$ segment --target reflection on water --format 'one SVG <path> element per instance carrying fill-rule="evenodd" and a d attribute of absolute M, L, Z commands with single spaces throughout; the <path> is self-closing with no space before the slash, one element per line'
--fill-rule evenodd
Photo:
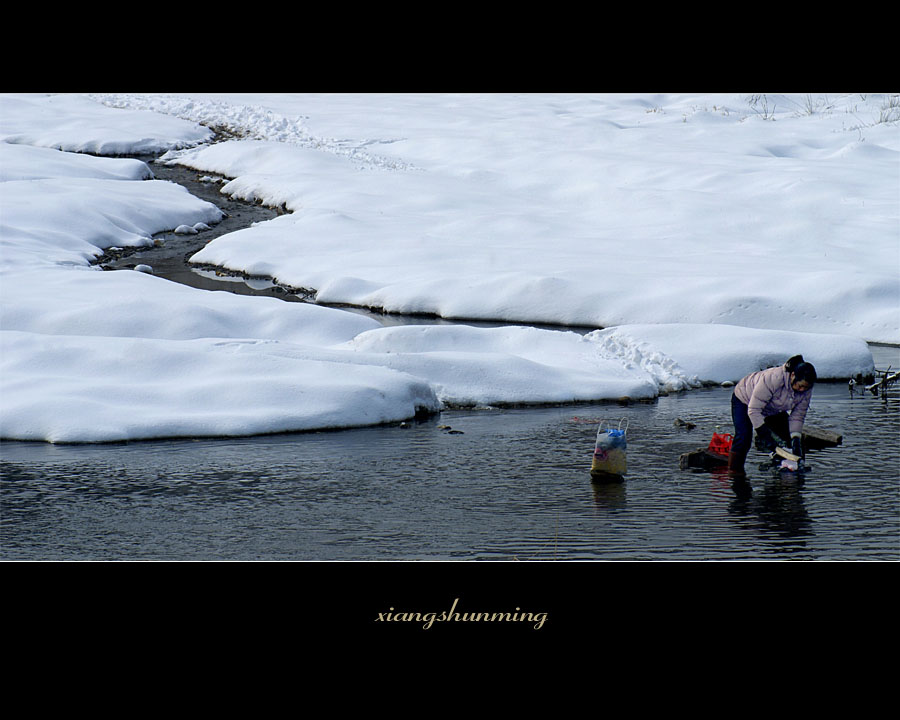
<path fill-rule="evenodd" d="M 813 524 L 805 505 L 802 492 L 804 481 L 791 473 L 770 471 L 775 476 L 766 480 L 755 494 L 748 482 L 737 481 L 734 485 L 735 498 L 729 505 L 729 514 L 738 521 L 741 527 L 765 533 L 771 540 L 769 550 L 774 553 L 805 549 L 805 538 L 815 535 Z"/>
<path fill-rule="evenodd" d="M 810 470 L 804 478 L 758 466 L 764 456 L 747 458 L 748 484 L 736 485 L 725 473 L 679 470 L 680 454 L 706 445 L 715 428 L 729 429 L 729 389 L 716 388 L 663 397 L 656 403 L 446 412 L 425 422 L 355 430 L 233 439 L 60 446 L 37 443 L 2 443 L 2 558 L 7 559 L 465 560 L 595 560 L 900 559 L 897 438 L 900 427 L 898 402 L 848 394 L 846 386 L 819 384 L 808 422 L 844 433 L 843 446 L 809 453 Z M 597 422 L 628 419 L 628 475 L 621 483 L 593 483 L 589 475 Z M 677 417 L 697 424 L 691 431 L 675 423 Z"/>

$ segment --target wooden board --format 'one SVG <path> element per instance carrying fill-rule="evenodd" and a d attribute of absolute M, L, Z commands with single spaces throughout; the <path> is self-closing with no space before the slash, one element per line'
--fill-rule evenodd
<path fill-rule="evenodd" d="M 801 457 L 793 454 L 785 449 L 781 447 L 776 447 L 775 453 L 781 457 L 794 462 L 801 460 Z"/>
<path fill-rule="evenodd" d="M 813 449 L 821 449 L 838 446 L 842 444 L 842 435 L 832 431 L 824 429 L 808 426 L 804 426 L 801 436 L 802 444 L 806 450 Z"/>

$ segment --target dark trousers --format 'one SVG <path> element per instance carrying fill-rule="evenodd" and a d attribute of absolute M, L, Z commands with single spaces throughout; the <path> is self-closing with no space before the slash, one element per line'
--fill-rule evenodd
<path fill-rule="evenodd" d="M 753 442 L 753 427 L 748 414 L 748 407 L 732 393 L 732 417 L 735 430 L 732 445 L 732 452 L 744 459 L 748 453 Z M 764 423 L 771 429 L 775 435 L 779 436 L 787 442 L 790 435 L 788 427 L 788 415 L 784 411 L 765 418 Z"/>

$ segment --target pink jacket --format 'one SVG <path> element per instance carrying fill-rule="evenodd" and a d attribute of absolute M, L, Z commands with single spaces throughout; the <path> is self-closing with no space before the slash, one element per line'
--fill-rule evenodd
<path fill-rule="evenodd" d="M 793 391 L 790 382 L 790 373 L 782 366 L 752 373 L 742 379 L 735 387 L 734 393 L 740 401 L 748 406 L 748 415 L 755 430 L 763 424 L 765 417 L 785 411 L 789 416 L 789 430 L 791 434 L 801 432 L 811 397 L 812 389 L 801 392 Z"/>

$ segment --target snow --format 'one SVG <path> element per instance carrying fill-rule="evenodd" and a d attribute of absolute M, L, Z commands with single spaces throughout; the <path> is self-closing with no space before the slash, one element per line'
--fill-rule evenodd
<path fill-rule="evenodd" d="M 728 383 L 799 353 L 816 365 L 820 378 L 843 379 L 873 369 L 866 341 L 900 343 L 900 138 L 891 95 L 778 96 L 777 113 L 761 113 L 748 96 L 586 95 L 97 95 L 0 96 L 0 437 L 55 442 L 91 442 L 176 436 L 216 436 L 346 427 L 396 421 L 443 407 L 649 398 L 710 383 Z M 329 307 L 188 288 L 142 272 L 103 272 L 89 263 L 106 248 L 152 244 L 158 232 L 196 233 L 221 220 L 221 211 L 171 183 L 155 180 L 147 163 L 111 155 L 153 153 L 215 177 L 224 194 L 283 207 L 289 213 L 212 240 L 194 260 L 317 290 L 317 301 L 455 318 L 599 328 L 587 334 L 522 326 L 429 325 L 384 327 L 371 318 Z M 200 123 L 227 128 L 241 139 L 208 145 L 212 133 Z"/>
<path fill-rule="evenodd" d="M 101 247 L 153 245 L 152 234 L 168 229 L 168 218 L 177 213 L 212 222 L 221 220 L 221 211 L 208 203 L 201 203 L 182 187 L 172 183 L 159 181 L 129 182 L 109 179 L 67 177 L 4 182 L 0 206 L 4 251 L 0 264 L 4 272 L 41 266 L 81 265 L 102 254 Z M 61 154 L 49 149 L 46 153 Z"/>
<path fill-rule="evenodd" d="M 587 335 L 586 339 L 599 345 L 604 353 L 619 358 L 628 367 L 637 366 L 650 373 L 661 388 L 678 391 L 706 384 L 726 384 L 737 380 L 754 371 L 781 364 L 786 360 L 785 354 L 801 355 L 815 366 L 819 380 L 835 380 L 870 373 L 872 369 L 872 355 L 866 344 L 856 337 L 745 328 L 723 325 L 686 324 L 661 325 L 627 325 L 595 331 Z"/>
<path fill-rule="evenodd" d="M 3 95 L 0 131 L 4 142 L 9 143 L 59 149 L 71 152 L 104 155 L 157 153 L 206 141 L 212 138 L 212 131 L 197 124 L 139 109 L 127 109 L 117 113 L 109 113 L 106 108 L 87 97 L 73 94 L 43 96 L 25 95 Z"/>
<path fill-rule="evenodd" d="M 274 342 L 204 339 L 176 342 L 163 342 L 141 338 L 103 338 L 101 353 L 95 337 L 2 331 L 4 403 L 2 427 L 4 437 L 55 442 L 111 441 L 176 436 L 222 436 L 375 424 L 397 419 L 397 410 L 402 404 L 410 417 L 417 408 L 437 410 L 432 390 L 425 381 L 381 368 L 343 364 L 338 372 L 333 361 L 316 359 L 316 353 Z"/>
<path fill-rule="evenodd" d="M 764 120 L 741 97 L 530 96 L 330 96 L 242 98 L 267 103 L 259 107 L 233 105 L 228 116 L 233 124 L 243 114 L 250 139 L 170 153 L 171 160 L 232 178 L 222 192 L 285 207 L 293 213 L 244 235 L 216 239 L 196 259 L 238 270 L 268 269 L 287 285 L 317 288 L 320 302 L 362 305 L 403 313 L 434 313 L 448 318 L 487 319 L 606 327 L 627 323 L 710 323 L 860 336 L 871 341 L 899 343 L 898 171 L 900 142 L 897 123 L 876 122 L 889 98 L 846 96 L 837 107 L 809 114 L 806 108 L 824 104 L 801 97 L 768 101 L 785 111 Z M 221 110 L 202 98 L 106 98 L 199 118 Z"/>

